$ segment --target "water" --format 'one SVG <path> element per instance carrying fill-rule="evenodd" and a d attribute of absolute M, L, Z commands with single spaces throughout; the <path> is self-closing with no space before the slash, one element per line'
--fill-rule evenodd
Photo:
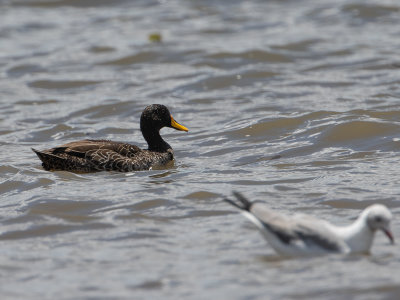
<path fill-rule="evenodd" d="M 263 200 L 271 207 L 287 214 L 301 212 L 324 218 L 332 222 L 349 224 L 364 207 L 376 202 L 386 204 L 394 214 L 393 229 L 396 240 L 400 231 L 398 181 L 400 112 L 399 5 L 397 1 L 159 1 L 100 1 L 90 0 L 30 1 L 0 0 L 0 162 L 1 221 L 0 242 L 0 291 L 2 299 L 277 299 L 338 299 L 397 299 L 400 292 L 400 263 L 398 245 L 391 246 L 384 235 L 378 233 L 370 255 L 332 256 L 304 259 L 282 259 L 275 254 L 251 224 L 220 199 L 237 190 L 254 200 Z M 89 174 L 44 171 L 31 147 L 41 149 L 84 138 L 126 141 L 145 147 L 139 128 L 140 113 L 150 102 L 168 105 L 176 120 L 190 129 L 188 134 L 163 128 L 162 134 L 175 150 L 176 163 L 165 168 L 128 174 L 108 172 Z M 150 34 L 160 34 L 163 42 L 150 42 Z"/>

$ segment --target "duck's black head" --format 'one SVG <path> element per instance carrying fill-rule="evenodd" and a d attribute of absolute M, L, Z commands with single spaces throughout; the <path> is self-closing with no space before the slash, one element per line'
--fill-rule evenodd
<path fill-rule="evenodd" d="M 156 131 L 158 132 L 161 128 L 165 127 L 169 127 L 173 128 L 177 130 L 188 131 L 188 129 L 175 121 L 166 106 L 159 104 L 153 104 L 146 107 L 143 112 L 141 116 L 140 125 L 142 131 Z"/>
<path fill-rule="evenodd" d="M 140 127 L 144 137 L 149 145 L 149 149 L 164 149 L 165 147 L 169 147 L 169 145 L 163 141 L 159 134 L 160 129 L 164 127 L 170 127 L 178 130 L 185 131 L 189 131 L 186 127 L 181 125 L 174 120 L 167 107 L 163 105 L 159 104 L 153 104 L 146 107 L 143 112 L 141 116 L 140 123 Z"/>

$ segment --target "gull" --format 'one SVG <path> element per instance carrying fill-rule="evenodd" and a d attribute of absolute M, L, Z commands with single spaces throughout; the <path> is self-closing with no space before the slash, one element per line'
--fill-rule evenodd
<path fill-rule="evenodd" d="M 259 202 L 252 202 L 248 200 L 240 193 L 234 192 L 237 202 L 230 199 L 224 199 L 224 200 L 242 211 L 243 215 L 255 224 L 272 248 L 278 253 L 284 256 L 303 256 L 318 255 L 332 253 L 369 253 L 376 230 L 380 230 L 384 232 L 393 245 L 394 241 L 393 235 L 390 229 L 390 222 L 392 218 L 392 214 L 386 206 L 379 204 L 374 204 L 364 209 L 358 218 L 352 224 L 345 226 L 337 226 L 323 220 L 306 215 L 287 216 L 270 209 L 266 204 Z"/>

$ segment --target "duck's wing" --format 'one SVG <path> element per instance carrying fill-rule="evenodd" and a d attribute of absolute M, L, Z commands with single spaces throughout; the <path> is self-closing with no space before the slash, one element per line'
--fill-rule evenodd
<path fill-rule="evenodd" d="M 82 140 L 65 144 L 55 148 L 49 149 L 48 151 L 55 155 L 63 153 L 70 155 L 84 158 L 88 153 L 98 150 L 108 150 L 116 153 L 122 156 L 127 157 L 132 157 L 143 150 L 138 147 L 130 144 L 119 142 L 115 142 L 107 140 Z"/>
<path fill-rule="evenodd" d="M 162 156 L 162 154 L 152 153 L 146 150 L 141 150 L 133 154 L 130 152 L 128 156 L 122 155 L 116 151 L 105 148 L 90 150 L 86 152 L 85 158 L 88 164 L 93 168 L 97 170 L 118 171 L 126 172 L 144 170 L 148 170 L 154 163 L 158 156 Z M 165 153 L 165 157 L 169 154 Z M 129 149 L 125 150 L 128 151 Z"/>
<path fill-rule="evenodd" d="M 69 143 L 53 148 L 41 151 L 32 149 L 43 162 L 43 167 L 47 170 L 63 170 L 87 172 L 104 170 L 127 171 L 139 170 L 147 168 L 147 164 L 143 162 L 139 165 L 139 158 L 143 156 L 139 154 L 145 151 L 136 146 L 124 143 L 116 142 L 105 140 L 83 140 Z"/>
<path fill-rule="evenodd" d="M 126 172 L 142 170 L 147 170 L 152 166 L 156 164 L 163 164 L 172 159 L 173 157 L 172 152 L 160 153 L 140 149 L 140 148 L 134 145 L 124 143 L 105 140 L 84 140 L 63 145 L 57 148 L 54 148 L 53 153 L 59 151 L 77 158 L 85 159 L 85 163 L 93 170 L 119 171 Z"/>

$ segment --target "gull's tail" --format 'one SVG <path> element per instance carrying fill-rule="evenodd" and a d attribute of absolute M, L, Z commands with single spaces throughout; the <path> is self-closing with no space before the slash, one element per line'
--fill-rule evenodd
<path fill-rule="evenodd" d="M 233 200 L 226 198 L 225 198 L 222 200 L 241 210 L 248 211 L 249 211 L 252 205 L 252 202 L 251 202 L 240 193 L 235 191 L 234 190 L 233 194 L 239 202 L 240 203 L 238 203 Z"/>

